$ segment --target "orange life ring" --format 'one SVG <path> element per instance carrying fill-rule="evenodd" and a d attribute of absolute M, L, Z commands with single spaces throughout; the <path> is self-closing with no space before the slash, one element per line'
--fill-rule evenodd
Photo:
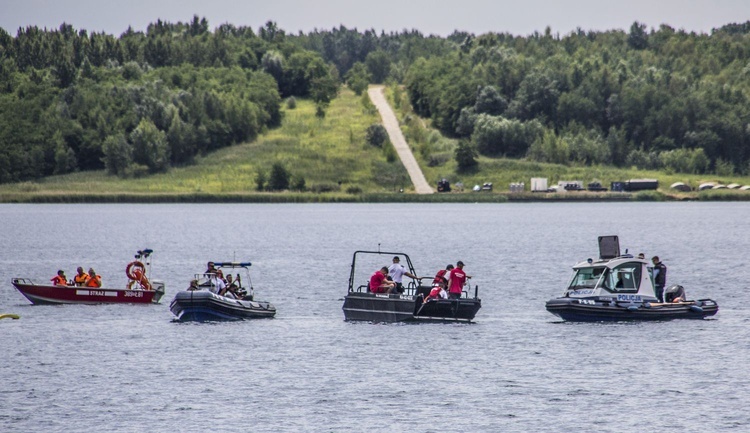
<path fill-rule="evenodd" d="M 135 261 L 128 264 L 126 268 L 126 274 L 129 279 L 133 281 L 137 282 L 141 285 L 144 290 L 152 290 L 152 287 L 149 281 L 145 275 L 145 265 L 139 261 Z"/>

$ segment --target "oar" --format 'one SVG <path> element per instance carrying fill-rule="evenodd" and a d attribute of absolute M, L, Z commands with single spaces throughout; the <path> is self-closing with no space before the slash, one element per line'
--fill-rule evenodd
<path fill-rule="evenodd" d="M 20 316 L 19 315 L 7 313 L 8 314 L 0 314 L 0 319 L 10 318 L 16 320 L 20 318 Z"/>

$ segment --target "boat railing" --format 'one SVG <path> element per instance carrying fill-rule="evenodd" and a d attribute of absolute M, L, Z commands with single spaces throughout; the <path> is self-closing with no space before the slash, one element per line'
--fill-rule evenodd
<path fill-rule="evenodd" d="M 35 285 L 33 284 L 35 284 L 31 279 L 25 278 L 12 278 L 12 284 Z"/>

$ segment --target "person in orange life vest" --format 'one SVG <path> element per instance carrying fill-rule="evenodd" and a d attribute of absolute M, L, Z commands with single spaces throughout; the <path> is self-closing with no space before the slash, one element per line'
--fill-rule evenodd
<path fill-rule="evenodd" d="M 77 273 L 74 277 L 73 282 L 75 286 L 79 286 L 81 287 L 86 286 L 86 284 L 89 278 L 89 275 L 84 272 L 83 268 L 79 266 L 77 269 Z"/>
<path fill-rule="evenodd" d="M 391 290 L 395 287 L 395 283 L 386 279 L 388 272 L 388 268 L 384 266 L 373 274 L 370 279 L 369 288 L 372 293 L 391 293 Z"/>
<path fill-rule="evenodd" d="M 63 270 L 58 270 L 57 275 L 52 278 L 51 280 L 54 286 L 55 285 L 66 286 L 67 284 L 67 279 L 65 275 Z"/>
<path fill-rule="evenodd" d="M 86 286 L 89 287 L 101 287 L 102 285 L 100 276 L 96 274 L 92 267 L 91 269 L 90 267 L 88 274 L 89 274 L 89 278 L 87 281 Z"/>
<path fill-rule="evenodd" d="M 471 278 L 471 276 L 467 275 L 463 270 L 464 263 L 462 261 L 458 261 L 456 267 L 450 271 L 449 278 L 449 295 L 451 299 L 458 299 L 461 297 L 463 286 L 467 279 Z"/>

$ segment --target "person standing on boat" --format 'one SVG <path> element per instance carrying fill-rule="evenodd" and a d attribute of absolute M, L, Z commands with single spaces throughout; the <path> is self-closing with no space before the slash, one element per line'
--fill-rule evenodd
<path fill-rule="evenodd" d="M 79 266 L 77 269 L 77 273 L 74 277 L 73 282 L 75 286 L 77 286 L 81 287 L 86 286 L 87 283 L 89 278 L 89 275 L 85 273 L 83 268 Z"/>
<path fill-rule="evenodd" d="M 448 280 L 449 282 L 449 297 L 452 299 L 457 299 L 461 298 L 463 287 L 467 279 L 472 278 L 463 271 L 464 264 L 462 261 L 458 261 L 456 267 L 450 271 Z"/>
<path fill-rule="evenodd" d="M 223 296 L 226 291 L 226 284 L 223 278 L 223 273 L 218 269 L 213 273 L 207 273 L 210 275 L 210 279 L 211 285 L 210 289 L 212 292 Z"/>
<path fill-rule="evenodd" d="M 58 270 L 57 275 L 54 276 L 51 280 L 52 284 L 58 286 L 66 286 L 67 284 L 67 278 L 65 275 L 63 270 Z"/>
<path fill-rule="evenodd" d="M 433 280 L 432 285 L 439 285 L 446 290 L 448 286 L 448 278 L 450 271 L 455 268 L 452 264 L 448 264 L 445 269 L 439 270 Z"/>
<path fill-rule="evenodd" d="M 388 276 L 390 276 L 395 284 L 395 290 L 392 291 L 395 293 L 403 293 L 402 279 L 404 275 L 411 278 L 415 279 L 419 279 L 418 277 L 408 272 L 404 266 L 400 264 L 400 260 L 399 256 L 394 256 L 392 261 L 392 265 L 388 269 Z"/>
<path fill-rule="evenodd" d="M 372 293 L 391 293 L 395 286 L 395 283 L 386 279 L 386 277 L 388 274 L 388 267 L 383 266 L 380 270 L 375 271 L 371 277 L 370 276 L 369 288 Z"/>
<path fill-rule="evenodd" d="M 88 273 L 89 277 L 86 284 L 87 287 L 91 287 L 98 288 L 102 286 L 101 277 L 97 275 L 93 268 L 90 268 Z"/>
<path fill-rule="evenodd" d="M 655 294 L 659 302 L 663 302 L 663 294 L 666 283 L 667 268 L 660 260 L 658 256 L 655 256 L 651 259 L 654 266 L 653 273 L 654 282 L 655 286 Z"/>

